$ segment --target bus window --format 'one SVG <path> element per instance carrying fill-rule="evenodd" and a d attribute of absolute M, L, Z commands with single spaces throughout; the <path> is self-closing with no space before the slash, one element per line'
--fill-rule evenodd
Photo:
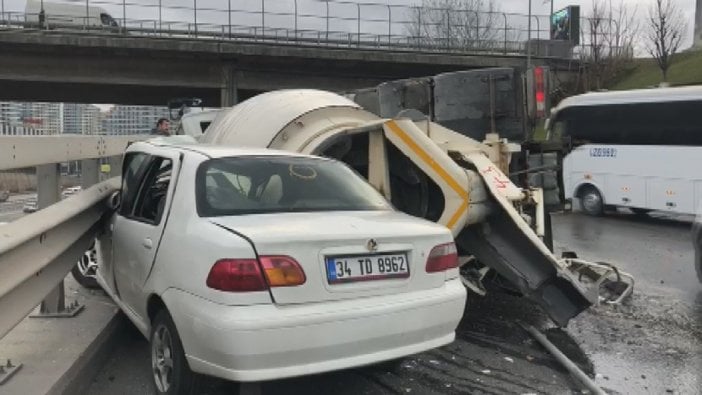
<path fill-rule="evenodd" d="M 552 127 L 552 135 L 564 138 L 570 137 L 576 143 L 588 142 L 600 144 L 651 145 L 702 145 L 702 123 L 696 119 L 702 112 L 702 101 L 670 101 L 670 102 L 618 104 L 567 107 L 559 111 Z"/>

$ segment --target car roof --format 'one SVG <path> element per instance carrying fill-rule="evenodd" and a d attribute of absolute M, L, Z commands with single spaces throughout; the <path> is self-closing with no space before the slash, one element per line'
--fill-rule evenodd
<path fill-rule="evenodd" d="M 649 103 L 679 101 L 702 100 L 702 86 L 690 86 L 686 87 L 658 88 L 628 90 L 622 91 L 592 92 L 574 96 L 565 99 L 557 106 L 557 110 L 574 106 L 591 106 L 617 104 Z"/>
<path fill-rule="evenodd" d="M 186 139 L 182 139 L 183 136 L 175 136 L 173 137 L 160 137 L 132 144 L 133 149 L 138 149 L 140 144 L 171 148 L 184 152 L 195 152 L 213 158 L 236 156 L 283 156 L 298 157 L 319 158 L 315 156 L 286 151 L 254 147 L 240 147 L 226 146 L 198 143 L 194 140 L 190 141 Z"/>

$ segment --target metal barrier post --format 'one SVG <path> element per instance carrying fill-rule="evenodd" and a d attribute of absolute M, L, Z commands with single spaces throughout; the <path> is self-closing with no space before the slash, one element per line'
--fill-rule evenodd
<path fill-rule="evenodd" d="M 122 159 L 123 159 L 122 155 L 117 155 L 119 156 L 113 156 L 108 159 L 108 162 L 110 166 L 110 177 L 114 177 L 121 176 L 122 174 Z"/>
<path fill-rule="evenodd" d="M 361 4 L 357 2 L 357 45 L 360 46 L 361 30 Z"/>
<path fill-rule="evenodd" d="M 324 3 L 326 3 L 326 39 L 328 45 L 329 37 L 329 17 L 330 19 L 329 10 L 329 0 L 328 0 Z"/>
<path fill-rule="evenodd" d="M 504 12 L 503 14 L 504 22 L 505 22 L 504 27 L 505 25 L 504 40 L 504 54 L 507 54 L 508 36 L 508 25 L 507 16 Z"/>
<path fill-rule="evenodd" d="M 197 0 L 194 0 L 194 28 L 195 36 L 196 38 L 198 34 L 197 15 Z"/>
<path fill-rule="evenodd" d="M 60 168 L 58 164 L 49 164 L 47 165 L 41 165 L 36 167 L 37 188 L 37 208 L 40 210 L 60 201 L 59 183 L 60 179 Z M 65 302 L 65 291 L 63 279 L 43 300 L 40 305 L 39 313 L 30 317 L 40 318 L 57 317 L 72 317 L 78 314 L 85 307 L 73 301 L 68 307 Z"/>
<path fill-rule="evenodd" d="M 392 10 L 391 5 L 389 5 L 387 6 L 388 10 L 388 44 L 391 45 L 392 43 Z"/>
<path fill-rule="evenodd" d="M 298 7 L 297 0 L 294 0 L 294 21 L 295 37 L 296 42 L 298 38 Z"/>

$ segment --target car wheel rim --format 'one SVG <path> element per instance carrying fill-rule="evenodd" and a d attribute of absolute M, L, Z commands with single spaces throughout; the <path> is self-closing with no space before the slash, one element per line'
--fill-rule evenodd
<path fill-rule="evenodd" d="M 160 392 L 167 392 L 170 388 L 172 384 L 173 372 L 173 364 L 172 341 L 169 329 L 162 325 L 155 330 L 152 342 L 152 364 L 154 380 L 157 388 Z"/>
<path fill-rule="evenodd" d="M 594 212 L 598 211 L 600 203 L 600 198 L 594 194 L 587 194 L 583 199 L 582 204 L 586 211 L 590 212 Z"/>
<path fill-rule="evenodd" d="M 79 261 L 77 265 L 80 272 L 84 277 L 95 277 L 97 268 L 96 254 L 95 249 L 91 249 L 86 251 Z"/>

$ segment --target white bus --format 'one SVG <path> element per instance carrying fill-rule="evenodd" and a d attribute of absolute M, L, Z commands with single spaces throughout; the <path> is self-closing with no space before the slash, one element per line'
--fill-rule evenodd
<path fill-rule="evenodd" d="M 606 208 L 625 207 L 640 214 L 655 210 L 693 215 L 698 202 L 702 201 L 702 86 L 590 93 L 564 99 L 554 110 L 547 124 L 549 140 L 563 139 L 570 148 L 563 159 L 562 178 L 565 200 L 579 199 L 583 211 L 592 215 L 601 215 Z"/>

